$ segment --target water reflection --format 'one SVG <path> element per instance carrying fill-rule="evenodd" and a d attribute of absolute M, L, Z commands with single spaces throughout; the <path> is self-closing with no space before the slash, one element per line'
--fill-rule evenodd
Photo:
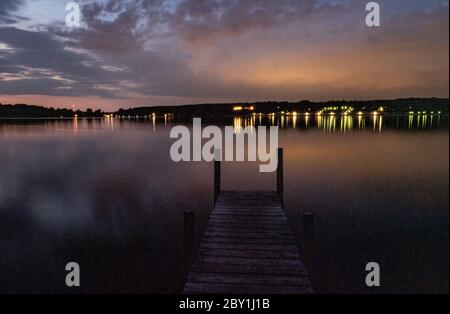
<path fill-rule="evenodd" d="M 341 117 L 340 122 L 340 126 L 341 132 L 345 133 L 346 131 L 354 129 L 353 128 L 353 117 L 351 117 L 347 115 L 343 116 L 345 117 Z"/>
<path fill-rule="evenodd" d="M 252 126 L 254 129 L 255 125 L 255 118 L 254 116 L 248 117 L 242 117 L 238 116 L 233 118 L 233 125 L 235 132 L 236 133 L 240 133 L 242 129 L 243 129 L 247 127 L 251 128 Z M 259 117 L 260 124 L 261 126 L 261 117 Z"/>
<path fill-rule="evenodd" d="M 102 124 L 104 124 L 105 125 L 107 129 L 114 130 L 114 118 L 108 115 L 109 116 L 103 117 L 105 118 L 101 120 Z"/>
<path fill-rule="evenodd" d="M 233 117 L 232 124 L 236 130 L 237 127 L 244 128 L 248 126 L 278 126 L 283 129 L 296 129 L 300 130 L 314 128 L 319 129 L 325 132 L 334 132 L 338 131 L 344 133 L 359 130 L 371 131 L 380 133 L 385 129 L 414 130 L 422 130 L 439 129 L 441 126 L 441 120 L 444 115 L 438 115 L 416 114 L 391 116 L 377 113 L 373 113 L 369 115 L 359 114 L 354 115 L 348 114 L 317 114 L 313 115 L 308 113 L 302 114 L 293 113 L 288 115 L 268 114 L 269 115 L 257 114 L 253 114 L 250 116 L 237 116 Z M 219 125 L 226 125 L 226 118 L 220 121 Z M 444 126 L 448 126 L 448 116 L 445 116 L 445 122 Z"/>
<path fill-rule="evenodd" d="M 331 115 L 327 116 L 319 116 L 317 128 L 321 129 L 326 132 L 334 132 L 336 129 L 336 116 L 334 115 Z"/>
<path fill-rule="evenodd" d="M 248 126 L 277 126 L 283 129 L 295 129 L 300 131 L 307 129 L 318 129 L 328 133 L 340 132 L 345 134 L 349 132 L 360 131 L 375 132 L 379 133 L 383 132 L 387 129 L 410 130 L 434 130 L 448 127 L 448 115 L 438 114 L 420 114 L 398 115 L 392 115 L 376 113 L 368 114 L 359 113 L 355 114 L 339 114 L 335 113 L 327 114 L 315 114 L 305 113 L 299 114 L 295 112 L 291 114 L 277 114 L 273 113 L 265 115 L 259 113 L 255 113 L 249 116 L 234 116 L 231 123 L 235 128 L 239 127 L 243 129 Z M 207 123 L 222 125 L 231 125 L 227 122 L 227 118 L 219 120 L 207 120 Z"/>
<path fill-rule="evenodd" d="M 308 128 L 309 127 L 309 123 L 310 117 L 308 113 L 306 116 L 305 114 L 305 128 Z"/>
<path fill-rule="evenodd" d="M 78 119 L 76 116 L 73 120 L 73 132 L 74 136 L 76 136 L 78 132 Z"/>
<path fill-rule="evenodd" d="M 398 115 L 394 116 L 385 114 L 356 115 L 322 114 L 295 114 L 287 115 L 271 114 L 267 115 L 261 114 L 255 114 L 248 116 L 239 116 L 219 118 L 202 118 L 202 125 L 216 125 L 223 126 L 230 125 L 243 128 L 250 126 L 278 126 L 283 129 L 293 129 L 299 131 L 310 129 L 316 129 L 326 132 L 332 132 L 346 133 L 358 131 L 373 132 L 382 132 L 394 129 L 406 131 L 422 131 L 442 129 L 448 129 L 448 115 L 440 114 L 420 114 Z M 168 132 L 172 125 L 183 123 L 192 124 L 190 119 L 181 120 L 169 115 L 163 116 L 151 115 L 146 117 L 108 117 L 92 119 L 83 118 L 43 120 L 0 120 L 0 136 L 7 132 L 7 135 L 28 133 L 33 137 L 35 128 L 53 130 L 70 130 L 73 136 L 78 136 L 89 131 L 100 129 L 114 131 L 130 129 L 144 128 L 144 124 L 150 124 L 152 133 L 158 133 L 158 125 L 164 126 L 160 131 Z"/>
<path fill-rule="evenodd" d="M 408 119 L 408 129 L 412 130 L 413 129 L 420 130 L 440 128 L 441 120 L 443 115 L 441 114 L 432 114 L 428 115 L 427 113 L 424 113 L 420 114 L 409 114 Z"/>
<path fill-rule="evenodd" d="M 170 143 L 168 134 L 170 123 L 191 125 L 192 120 L 180 121 L 172 117 L 153 116 L 144 118 L 76 119 L 70 120 L 0 121 L 0 270 L 0 292 L 67 292 L 60 275 L 67 259 L 79 261 L 89 273 L 90 284 L 83 286 L 81 292 L 164 292 L 179 293 L 184 282 L 183 263 L 182 212 L 187 209 L 195 209 L 199 224 L 195 234 L 202 235 L 211 210 L 212 194 L 212 167 L 204 163 L 174 163 L 169 159 Z M 448 270 L 441 268 L 448 260 L 448 116 L 427 114 L 395 116 L 292 114 L 256 115 L 203 120 L 202 125 L 232 125 L 237 129 L 255 125 L 285 125 L 280 132 L 280 142 L 286 150 L 286 210 L 295 218 L 303 208 L 315 212 L 321 239 L 314 276 L 318 281 L 317 292 L 366 292 L 360 277 L 353 272 L 371 258 L 390 263 L 393 270 L 386 275 L 386 291 L 407 292 L 448 291 Z M 244 163 L 224 163 L 223 184 L 225 189 L 273 189 L 274 177 L 258 174 L 256 165 Z M 292 221 L 294 231 L 302 229 L 298 219 Z M 416 281 L 416 273 L 422 274 L 428 281 Z M 336 136 L 325 132 L 348 135 L 353 131 L 354 136 Z M 370 136 L 375 132 L 383 131 L 383 136 Z M 409 136 L 413 129 L 419 136 Z"/>

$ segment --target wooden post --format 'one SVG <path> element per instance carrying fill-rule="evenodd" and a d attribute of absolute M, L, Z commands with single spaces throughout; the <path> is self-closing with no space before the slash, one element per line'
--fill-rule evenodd
<path fill-rule="evenodd" d="M 307 239 L 313 239 L 314 237 L 314 217 L 313 213 L 309 212 L 307 212 L 303 214 L 303 234 L 306 240 Z"/>
<path fill-rule="evenodd" d="M 194 228 L 195 230 L 195 212 L 191 210 L 185 210 L 184 213 L 184 255 L 185 267 L 185 271 L 189 270 L 194 251 L 195 233 Z"/>
<path fill-rule="evenodd" d="M 214 170 L 214 206 L 216 203 L 221 190 L 221 151 L 219 150 L 215 150 Z"/>
<path fill-rule="evenodd" d="M 277 176 L 277 190 L 281 203 L 281 204 L 284 209 L 284 187 L 283 168 L 283 148 L 278 148 L 278 157 Z"/>

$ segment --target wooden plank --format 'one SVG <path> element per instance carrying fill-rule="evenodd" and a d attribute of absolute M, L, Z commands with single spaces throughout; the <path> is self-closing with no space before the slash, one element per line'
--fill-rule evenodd
<path fill-rule="evenodd" d="M 284 214 L 284 213 L 281 207 L 279 208 L 275 206 L 266 205 L 262 206 L 249 205 L 243 204 L 230 204 L 226 206 L 217 206 L 214 210 L 221 211 L 247 211 L 253 213 L 258 212 L 256 213 L 263 212 L 276 212 L 274 213 Z"/>
<path fill-rule="evenodd" d="M 271 229 L 267 228 L 263 229 L 245 228 L 237 228 L 215 227 L 209 226 L 204 234 L 212 237 L 216 236 L 223 237 L 245 237 L 272 238 L 283 237 L 290 238 L 292 235 L 289 230 L 277 228 L 278 229 Z"/>
<path fill-rule="evenodd" d="M 212 214 L 212 217 L 232 216 L 235 217 L 246 217 L 250 219 L 254 217 L 255 216 L 259 218 L 266 218 L 271 219 L 274 217 L 281 218 L 285 218 L 283 217 L 285 216 L 280 213 L 271 213 L 263 212 L 265 213 L 257 212 L 238 212 L 240 211 L 233 212 L 229 212 L 231 211 L 223 212 L 217 211 Z"/>
<path fill-rule="evenodd" d="M 276 206 L 280 205 L 279 201 L 277 197 L 260 198 L 256 198 L 249 196 L 237 196 L 231 197 L 219 197 L 218 199 L 218 203 L 226 204 L 233 203 L 243 202 L 245 203 L 256 202 L 262 204 L 270 203 L 271 204 L 275 206 Z"/>
<path fill-rule="evenodd" d="M 255 210 L 239 209 L 233 209 L 231 210 L 218 210 L 214 212 L 214 215 L 240 215 L 247 216 L 260 217 L 261 215 L 270 216 L 278 216 L 281 218 L 285 217 L 279 213 L 281 212 L 264 210 L 264 211 Z"/>
<path fill-rule="evenodd" d="M 277 208 L 281 205 L 279 203 L 275 202 L 260 201 L 256 200 L 244 199 L 243 200 L 223 201 L 223 203 L 220 199 L 217 203 L 218 206 L 229 206 L 227 207 L 234 206 L 240 206 L 257 208 L 262 207 L 268 207 Z"/>
<path fill-rule="evenodd" d="M 217 231 L 217 232 L 206 231 L 204 235 L 209 237 L 216 238 L 240 238 L 269 239 L 289 239 L 291 238 L 289 234 L 270 232 L 256 233 L 258 232 L 251 232 L 240 234 L 232 232 L 221 232 Z"/>
<path fill-rule="evenodd" d="M 286 225 L 287 221 L 286 222 L 286 218 L 279 216 L 281 217 L 273 217 L 271 218 L 267 217 L 261 218 L 263 217 L 254 217 L 254 218 L 239 216 L 229 216 L 231 215 L 225 216 L 221 216 L 211 215 L 210 219 L 210 223 L 214 223 L 215 221 L 230 222 L 241 222 L 245 223 L 245 222 L 266 223 L 282 223 Z"/>
<path fill-rule="evenodd" d="M 241 218 L 241 216 L 248 216 L 243 218 L 252 219 L 270 219 L 274 217 L 274 216 L 277 217 L 285 222 L 286 222 L 285 215 L 283 215 L 279 210 L 278 212 L 272 211 L 267 211 L 249 210 L 241 208 L 238 209 L 228 210 L 221 210 L 215 211 L 211 214 L 211 218 L 215 217 L 216 216 L 225 216 L 225 217 L 222 218 L 231 218 L 226 216 L 235 216 L 237 217 L 235 218 Z"/>
<path fill-rule="evenodd" d="M 308 275 L 305 269 L 298 267 L 289 267 L 277 268 L 269 266 L 259 265 L 238 265 L 226 264 L 207 262 L 208 263 L 196 262 L 192 267 L 191 271 L 202 272 L 232 273 L 236 274 L 240 273 L 257 274 L 274 274 L 297 275 Z"/>
<path fill-rule="evenodd" d="M 303 264 L 297 259 L 282 259 L 260 258 L 253 258 L 231 257 L 215 257 L 205 256 L 199 255 L 198 261 L 202 263 L 217 263 L 225 265 L 236 265 L 259 266 L 257 265 L 277 268 L 292 267 L 296 267 L 304 269 Z"/>
<path fill-rule="evenodd" d="M 223 249 L 249 250 L 258 251 L 258 250 L 263 251 L 276 251 L 293 250 L 297 250 L 297 246 L 293 245 L 280 245 L 274 244 L 270 245 L 266 244 L 256 244 L 248 243 L 244 244 L 240 243 L 236 244 L 224 243 L 220 243 L 202 242 L 200 248 Z"/>
<path fill-rule="evenodd" d="M 218 200 L 230 200 L 243 199 L 264 200 L 268 200 L 276 202 L 280 200 L 277 193 L 273 194 L 267 194 L 251 193 L 247 194 L 231 193 L 227 194 L 222 192 L 219 197 Z"/>
<path fill-rule="evenodd" d="M 218 227 L 222 227 L 220 226 L 232 228 L 235 227 L 245 227 L 264 228 L 285 228 L 285 224 L 283 223 L 258 223 L 246 221 L 244 222 L 224 222 L 219 220 L 214 222 L 213 226 Z"/>
<path fill-rule="evenodd" d="M 280 216 L 265 216 L 264 218 L 260 216 L 256 216 L 252 220 L 252 216 L 234 215 L 218 215 L 214 214 L 210 216 L 210 222 L 207 226 L 213 226 L 215 222 L 240 223 L 249 223 L 254 222 L 262 224 L 272 223 L 281 224 L 287 227 L 287 222 L 284 217 Z"/>
<path fill-rule="evenodd" d="M 253 285 L 280 286 L 294 286 L 301 287 L 308 286 L 311 285 L 307 276 L 301 276 L 264 274 L 255 275 L 253 274 L 232 274 L 193 272 L 191 272 L 188 277 L 188 281 L 194 283 L 212 283 L 235 284 Z"/>
<path fill-rule="evenodd" d="M 292 239 L 262 239 L 246 238 L 248 239 L 242 238 L 233 238 L 203 237 L 203 242 L 206 243 L 225 243 L 244 244 L 249 243 L 253 244 L 270 245 L 295 245 L 295 241 Z"/>
<path fill-rule="evenodd" d="M 263 197 L 277 197 L 278 193 L 274 191 L 273 192 L 269 191 L 221 191 L 220 196 L 221 197 L 225 197 L 230 196 L 234 197 L 238 196 L 242 196 Z"/>
<path fill-rule="evenodd" d="M 279 222 L 286 223 L 287 223 L 286 217 L 281 215 L 277 216 L 263 215 L 264 214 L 258 215 L 247 215 L 243 214 L 239 215 L 227 214 L 218 214 L 212 213 L 210 217 L 210 220 L 215 219 L 231 219 L 238 220 L 251 221 L 256 220 L 264 222 L 269 222 L 274 220 L 274 219 Z"/>
<path fill-rule="evenodd" d="M 300 287 L 278 286 L 249 285 L 245 285 L 208 283 L 209 284 L 201 283 L 192 283 L 188 282 L 185 287 L 184 293 L 189 294 L 257 294 L 298 294 L 302 293 L 305 294 L 309 294 L 313 292 L 310 287 Z"/>
<path fill-rule="evenodd" d="M 216 224 L 208 226 L 207 230 L 210 231 L 218 231 L 239 232 L 268 232 L 266 231 L 273 232 L 286 232 L 286 229 L 280 226 L 273 225 L 271 226 L 261 226 L 243 225 L 245 226 L 239 225 L 225 225 L 227 224 L 221 225 Z"/>
<path fill-rule="evenodd" d="M 300 258 L 298 250 L 285 250 L 281 251 L 257 250 L 232 249 L 218 249 L 206 248 L 204 247 L 200 249 L 199 253 L 204 256 L 219 257 L 233 257 L 256 258 L 265 258 L 288 259 L 293 259 Z"/>
<path fill-rule="evenodd" d="M 261 212 L 257 214 L 248 214 L 244 212 L 240 214 L 238 209 L 237 212 L 230 211 L 225 213 L 217 212 L 219 213 L 212 212 L 210 216 L 210 223 L 215 219 L 230 219 L 243 220 L 249 222 L 254 222 L 256 219 L 264 223 L 269 223 L 275 219 L 278 223 L 282 223 L 286 226 L 287 220 L 285 215 L 274 215 L 274 213 L 269 213 Z"/>
<path fill-rule="evenodd" d="M 226 202 L 231 202 L 231 203 L 243 201 L 241 202 L 247 202 L 252 201 L 262 203 L 270 202 L 272 204 L 276 206 L 280 204 L 279 201 L 278 197 L 262 197 L 242 196 L 236 196 L 222 197 L 220 196 L 217 201 L 225 203 Z"/>

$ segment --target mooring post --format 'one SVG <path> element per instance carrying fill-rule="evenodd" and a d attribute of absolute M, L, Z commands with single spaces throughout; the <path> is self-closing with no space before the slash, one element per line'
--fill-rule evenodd
<path fill-rule="evenodd" d="M 185 210 L 184 213 L 184 251 L 185 269 L 186 272 L 190 267 L 191 261 L 193 257 L 194 250 L 195 234 L 195 212 L 191 210 Z"/>
<path fill-rule="evenodd" d="M 305 238 L 305 239 L 309 240 L 314 238 L 314 217 L 313 213 L 309 212 L 305 212 L 303 215 L 303 234 Z"/>
<path fill-rule="evenodd" d="M 277 176 L 277 192 L 279 196 L 281 203 L 281 204 L 284 209 L 284 187 L 283 168 L 283 148 L 278 148 L 278 157 Z"/>
<path fill-rule="evenodd" d="M 221 190 L 221 150 L 217 149 L 215 150 L 214 169 L 214 206 L 216 203 Z"/>

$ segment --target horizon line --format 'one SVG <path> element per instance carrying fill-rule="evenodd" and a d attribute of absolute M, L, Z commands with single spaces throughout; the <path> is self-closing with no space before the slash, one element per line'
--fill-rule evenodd
<path fill-rule="evenodd" d="M 386 99 L 379 99 L 361 100 L 355 99 L 351 100 L 341 99 L 331 99 L 324 101 L 314 101 L 306 99 L 296 101 L 280 100 L 268 100 L 246 101 L 227 102 L 195 103 L 190 103 L 175 105 L 159 105 L 151 106 L 153 105 L 131 107 L 125 108 L 120 108 L 114 111 L 104 111 L 106 113 L 115 112 L 122 110 L 129 110 L 143 108 L 162 108 L 195 106 L 216 105 L 225 105 L 248 104 L 280 103 L 291 104 L 298 104 L 304 102 L 315 104 L 321 104 L 333 102 L 368 102 L 366 103 L 373 102 L 389 101 L 410 100 L 450 100 L 450 96 L 444 97 L 440 97 L 435 96 L 431 97 L 405 97 Z M 51 108 L 58 109 L 65 109 L 74 111 L 78 111 L 72 108 L 64 107 L 55 107 L 43 105 L 39 105 L 27 103 L 1 103 L 0 101 L 0 106 L 8 105 L 13 106 L 21 105 L 41 107 L 49 109 Z M 100 108 L 89 108 L 95 110 L 103 110 Z"/>

